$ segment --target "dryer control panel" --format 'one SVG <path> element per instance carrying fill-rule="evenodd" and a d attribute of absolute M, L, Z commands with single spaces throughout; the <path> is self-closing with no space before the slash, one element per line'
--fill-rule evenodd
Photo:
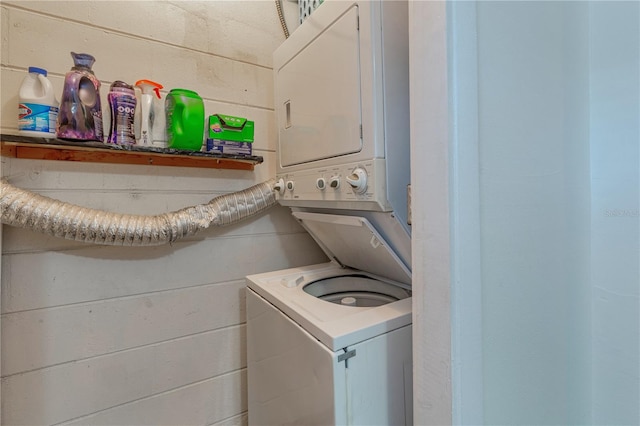
<path fill-rule="evenodd" d="M 299 206 L 379 211 L 391 211 L 392 207 L 387 199 L 385 164 L 383 158 L 366 161 L 304 170 L 283 174 L 277 176 L 276 192 L 278 199 L 282 205 L 291 206 Z"/>

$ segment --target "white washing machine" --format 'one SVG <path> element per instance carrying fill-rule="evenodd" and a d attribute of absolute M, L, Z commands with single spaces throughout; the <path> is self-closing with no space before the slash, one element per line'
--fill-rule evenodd
<path fill-rule="evenodd" d="M 328 263 L 248 276 L 247 281 L 248 397 L 250 425 L 412 425 L 411 273 L 367 220 L 361 217 L 301 212 L 293 212 L 295 216 L 323 246 L 329 257 L 335 260 Z"/>
<path fill-rule="evenodd" d="M 411 264 L 411 245 L 408 202 L 409 164 L 408 10 L 406 1 L 355 1 L 325 0 L 274 53 L 275 103 L 278 131 L 276 195 L 331 259 L 328 263 L 247 276 L 247 337 L 248 411 L 250 425 L 412 425 Z"/>

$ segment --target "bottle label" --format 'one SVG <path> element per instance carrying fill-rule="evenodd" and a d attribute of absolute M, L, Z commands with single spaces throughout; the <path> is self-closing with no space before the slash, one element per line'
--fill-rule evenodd
<path fill-rule="evenodd" d="M 102 141 L 104 136 L 103 132 L 102 111 L 100 110 L 95 111 L 95 110 L 91 113 L 94 121 L 94 130 L 95 136 L 97 140 Z"/>
<path fill-rule="evenodd" d="M 108 99 L 111 109 L 111 124 L 108 142 L 117 144 L 130 145 L 135 144 L 134 123 L 134 115 L 136 104 L 136 98 L 132 96 L 109 93 Z"/>
<path fill-rule="evenodd" d="M 18 129 L 21 131 L 32 131 L 55 134 L 56 129 L 56 122 L 59 109 L 60 108 L 46 105 L 31 103 L 20 103 L 18 107 L 19 111 Z"/>

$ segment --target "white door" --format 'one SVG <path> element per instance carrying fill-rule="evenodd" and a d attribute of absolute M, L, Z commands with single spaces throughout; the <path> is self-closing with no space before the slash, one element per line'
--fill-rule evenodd
<path fill-rule="evenodd" d="M 358 24 L 358 5 L 353 5 L 329 25 L 287 62 L 276 70 L 276 103 L 278 122 L 280 164 L 284 167 L 359 152 L 362 148 L 361 121 L 360 46 Z"/>

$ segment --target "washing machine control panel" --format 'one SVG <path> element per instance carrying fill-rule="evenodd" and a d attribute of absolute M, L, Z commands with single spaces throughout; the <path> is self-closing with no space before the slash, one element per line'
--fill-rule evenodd
<path fill-rule="evenodd" d="M 276 194 L 281 204 L 291 206 L 334 208 L 380 211 L 390 211 L 391 207 L 386 197 L 386 180 L 384 160 L 375 159 L 362 162 L 352 163 L 304 170 L 281 174 L 277 176 Z"/>

